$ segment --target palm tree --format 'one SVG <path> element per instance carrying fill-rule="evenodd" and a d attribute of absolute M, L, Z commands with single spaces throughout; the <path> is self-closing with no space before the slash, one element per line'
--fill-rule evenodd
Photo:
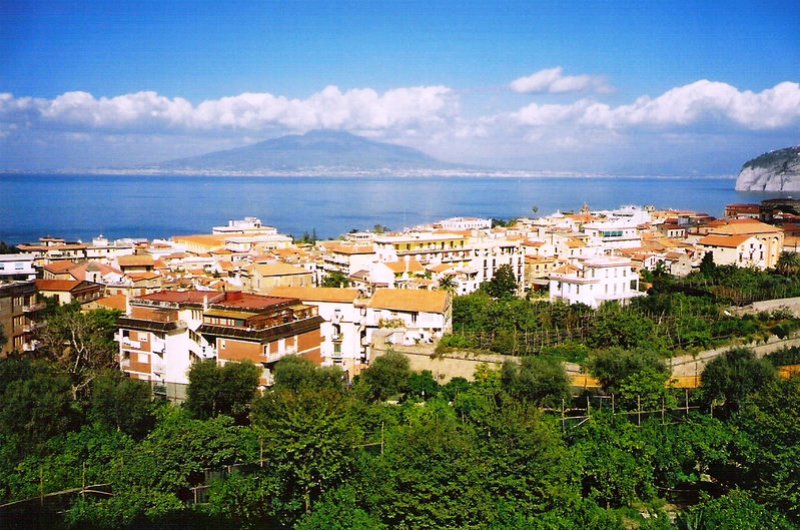
<path fill-rule="evenodd" d="M 457 286 L 455 279 L 452 275 L 446 275 L 439 279 L 439 288 L 450 292 L 454 292 Z"/>
<path fill-rule="evenodd" d="M 793 252 L 782 252 L 777 263 L 776 268 L 777 272 L 783 275 L 797 275 L 800 271 L 800 254 Z"/>

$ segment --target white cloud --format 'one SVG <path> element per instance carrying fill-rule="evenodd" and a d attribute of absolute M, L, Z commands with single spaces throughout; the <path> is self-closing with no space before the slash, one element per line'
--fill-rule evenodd
<path fill-rule="evenodd" d="M 451 89 L 441 86 L 397 88 L 380 94 L 373 89 L 354 89 L 343 92 L 335 86 L 329 86 L 306 99 L 292 99 L 267 93 L 246 93 L 236 96 L 204 101 L 196 106 L 184 98 L 170 98 L 148 91 L 112 97 L 96 97 L 86 92 L 68 92 L 51 100 L 38 98 L 16 98 L 10 94 L 0 94 L 0 123 L 22 123 L 35 127 L 118 131 L 141 130 L 165 130 L 196 131 L 229 129 L 258 131 L 272 127 L 301 131 L 321 128 L 380 130 L 403 127 L 416 127 L 445 122 L 458 112 L 458 98 Z"/>
<path fill-rule="evenodd" d="M 606 93 L 611 90 L 603 77 L 586 75 L 570 76 L 563 75 L 563 68 L 559 67 L 544 69 L 527 76 L 516 79 L 509 86 L 515 92 L 528 94 L 545 93 L 557 94 L 590 91 L 601 93 Z"/>
<path fill-rule="evenodd" d="M 708 124 L 754 131 L 781 129 L 800 125 L 800 83 L 785 82 L 757 93 L 739 90 L 735 87 L 725 83 L 703 80 L 683 86 L 674 88 L 653 99 L 646 96 L 636 99 L 632 104 L 613 107 L 607 104 L 587 99 L 581 99 L 569 104 L 544 105 L 532 103 L 507 116 L 512 122 L 525 127 L 538 127 L 562 125 L 608 129 L 624 129 L 636 127 L 646 127 L 667 130 L 678 130 Z"/>

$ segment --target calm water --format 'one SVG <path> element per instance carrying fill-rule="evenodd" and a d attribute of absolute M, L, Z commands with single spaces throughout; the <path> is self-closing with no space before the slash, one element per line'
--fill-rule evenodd
<path fill-rule="evenodd" d="M 181 234 L 210 232 L 211 227 L 246 216 L 257 216 L 265 223 L 278 227 L 281 232 L 298 236 L 315 229 L 319 237 L 335 237 L 354 228 L 365 229 L 379 223 L 395 229 L 454 216 L 507 217 L 530 215 L 532 206 L 537 206 L 540 214 L 579 209 L 584 202 L 597 209 L 613 208 L 626 204 L 646 204 L 703 211 L 719 216 L 723 213 L 725 204 L 761 200 L 769 195 L 735 192 L 733 179 L 634 179 L 606 178 L 581 179 L 561 178 L 513 179 L 467 178 L 352 178 L 163 177 L 120 176 L 0 175 L 0 240 L 15 243 L 34 241 L 44 234 L 86 240 L 101 233 L 111 239 L 125 237 L 153 238 Z"/>

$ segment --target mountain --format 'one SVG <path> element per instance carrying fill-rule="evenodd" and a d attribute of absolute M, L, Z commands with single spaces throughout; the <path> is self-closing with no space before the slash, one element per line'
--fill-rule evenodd
<path fill-rule="evenodd" d="M 467 167 L 443 162 L 412 148 L 374 141 L 345 132 L 319 130 L 300 135 L 291 135 L 264 141 L 243 147 L 214 152 L 198 156 L 173 160 L 150 166 L 146 169 L 167 172 L 172 171 L 183 172 L 187 171 L 266 174 L 275 173 L 335 174 L 356 173 L 386 173 L 400 171 L 445 170 L 466 169 Z"/>
<path fill-rule="evenodd" d="M 800 191 L 800 145 L 797 146 L 776 150 L 761 155 L 745 163 L 736 181 L 736 191 L 789 191 L 793 192 Z"/>

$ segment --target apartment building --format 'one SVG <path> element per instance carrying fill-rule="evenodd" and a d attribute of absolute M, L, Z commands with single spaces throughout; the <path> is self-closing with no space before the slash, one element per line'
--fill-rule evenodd
<path fill-rule="evenodd" d="M 631 259 L 609 256 L 601 256 L 565 265 L 555 270 L 550 276 L 549 292 L 551 301 L 562 301 L 569 304 L 580 303 L 596 308 L 606 301 L 615 301 L 625 304 L 631 299 L 646 294 L 639 291 L 639 276 L 632 269 Z"/>
<path fill-rule="evenodd" d="M 39 316 L 45 305 L 37 302 L 37 294 L 35 281 L 0 281 L 0 323 L 7 340 L 5 345 L 0 348 L 0 358 L 5 358 L 11 351 L 32 351 L 35 346 L 34 333 L 39 323 Z"/>
<path fill-rule="evenodd" d="M 325 321 L 321 324 L 322 343 L 321 350 L 323 365 L 330 366 L 340 366 L 350 375 L 357 373 L 359 365 L 366 361 L 367 351 L 365 317 L 366 313 L 365 306 L 366 301 L 360 299 L 359 289 L 337 288 L 290 287 L 277 287 L 268 293 L 273 296 L 293 298 L 299 299 L 304 304 L 317 307 L 319 316 Z"/>
<path fill-rule="evenodd" d="M 35 255 L 28 253 L 19 253 L 17 254 L 0 254 L 0 282 L 5 281 L 26 281 L 35 279 L 36 275 L 36 271 L 34 268 Z"/>
<path fill-rule="evenodd" d="M 143 296 L 129 301 L 129 309 L 125 317 L 120 318 L 117 339 L 120 345 L 120 368 L 132 377 L 153 382 L 171 399 L 185 399 L 185 387 L 188 383 L 188 372 L 193 362 L 203 359 L 215 359 L 220 364 L 248 360 L 262 367 L 261 385 L 272 385 L 271 369 L 278 360 L 287 355 L 303 355 L 321 365 L 321 342 L 320 327 L 322 320 L 317 313 L 317 308 L 302 304 L 297 298 L 283 298 L 234 292 L 194 291 L 164 291 Z"/>
<path fill-rule="evenodd" d="M 736 219 L 723 224 L 716 224 L 710 227 L 707 236 L 698 241 L 698 248 L 704 251 L 714 252 L 715 264 L 733 264 L 738 266 L 751 267 L 762 269 L 774 268 L 783 250 L 783 245 L 785 234 L 780 228 L 751 219 Z M 748 241 L 751 237 L 756 241 Z"/>

